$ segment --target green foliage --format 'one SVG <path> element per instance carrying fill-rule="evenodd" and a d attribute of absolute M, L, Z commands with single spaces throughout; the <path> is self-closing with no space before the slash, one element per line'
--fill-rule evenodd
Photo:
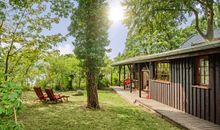
<path fill-rule="evenodd" d="M 16 124 L 12 121 L 11 120 L 5 121 L 4 120 L 0 122 L 0 129 L 3 130 L 23 130 L 24 127 L 23 124 L 20 123 Z"/>
<path fill-rule="evenodd" d="M 22 92 L 21 87 L 12 82 L 7 82 L 5 83 L 1 83 L 0 88 L 0 116 L 2 120 L 0 123 L 0 129 L 13 129 L 17 130 L 22 129 L 22 124 L 20 124 L 15 121 L 15 122 L 8 117 L 12 117 L 13 116 L 17 113 L 15 112 L 20 110 L 22 105 L 21 104 L 21 98 Z M 13 117 L 15 118 L 17 117 Z M 14 119 L 16 120 L 18 119 Z"/>
<path fill-rule="evenodd" d="M 97 84 L 98 89 L 102 89 L 107 88 L 110 86 L 110 82 L 108 78 L 106 78 L 104 74 L 100 74 L 97 82 L 98 82 L 98 86 Z"/>
<path fill-rule="evenodd" d="M 46 30 L 51 30 L 53 24 L 59 23 L 61 16 L 65 16 L 69 15 L 65 11 L 58 13 L 61 8 L 67 11 L 66 4 L 67 6 L 67 0 L 63 1 L 64 0 L 0 0 L 0 46 L 1 44 L 0 53 L 0 72 L 4 76 L 0 77 L 0 81 L 5 81 L 5 83 L 2 83 L 0 87 L 0 115 L 1 119 L 0 124 L 0 129 L 8 130 L 15 129 L 22 129 L 22 125 L 16 122 L 16 113 L 21 107 L 21 103 L 20 98 L 22 89 L 25 90 L 29 90 L 30 84 L 34 82 L 36 77 L 40 77 L 38 74 L 43 71 L 38 72 L 36 66 L 46 57 L 50 54 L 54 52 L 52 49 L 55 45 L 63 40 L 65 40 L 65 36 L 58 34 L 45 35 L 44 32 Z M 14 115 L 15 121 L 12 121 Z M 68 5 L 71 6 L 72 4 Z"/>
<path fill-rule="evenodd" d="M 159 11 L 159 9 L 164 8 L 169 8 L 169 2 L 165 1 L 157 2 L 152 2 L 151 0 L 141 1 L 129 0 L 124 2 L 124 6 L 126 7 L 126 18 L 124 21 L 125 25 L 127 26 L 129 30 L 126 42 L 125 52 L 124 56 L 127 57 L 131 57 L 139 55 L 143 55 L 155 53 L 162 52 L 178 48 L 185 38 L 186 39 L 189 35 L 190 34 L 186 35 L 183 34 L 184 30 L 179 28 L 180 25 L 179 20 L 185 20 L 185 17 L 183 17 L 182 13 L 177 11 Z"/>
<path fill-rule="evenodd" d="M 57 15 L 61 17 L 68 17 L 70 14 L 72 10 L 72 8 L 74 5 L 74 3 L 70 0 L 50 0 L 51 4 L 51 11 L 55 13 Z"/>
<path fill-rule="evenodd" d="M 107 51 L 105 47 L 108 46 L 109 43 L 107 30 L 108 30 L 109 25 L 107 17 L 107 5 L 104 0 L 94 0 L 90 1 L 86 0 L 77 0 L 78 4 L 78 6 L 74 9 L 72 17 L 71 16 L 72 21 L 70 27 L 69 26 L 70 34 L 72 35 L 76 38 L 74 42 L 73 43 L 75 47 L 74 51 L 77 57 L 81 60 L 82 64 L 83 67 L 86 72 L 90 71 L 97 74 L 99 73 L 100 67 L 102 67 L 106 64 L 103 64 L 106 50 Z"/>
<path fill-rule="evenodd" d="M 215 26 L 216 28 L 220 28 L 220 4 L 219 4 L 215 6 L 214 5 L 214 9 L 215 19 L 214 18 Z"/>
<path fill-rule="evenodd" d="M 52 24 L 55 24 L 59 22 L 60 17 L 55 14 L 50 12 L 50 1 L 44 1 L 20 0 L 22 1 L 11 0 L 10 2 L 4 1 L 0 3 L 0 6 L 5 8 L 0 9 L 0 10 L 4 15 L 4 19 L 0 19 L 0 38 L 1 36 L 0 43 L 3 44 L 1 51 L 1 58 L 3 59 L 3 63 L 1 64 L 0 69 L 4 73 L 5 77 L 5 81 L 13 81 L 18 83 L 23 86 L 27 86 L 28 82 L 28 78 L 30 74 L 30 70 L 33 69 L 34 64 L 44 57 L 50 53 L 53 46 L 65 39 L 65 37 L 60 34 L 46 35 L 42 34 L 44 30 L 49 30 L 52 28 Z"/>
<path fill-rule="evenodd" d="M 118 80 L 119 73 L 117 72 L 119 71 L 118 67 L 114 67 L 112 70 L 112 86 L 118 86 L 119 84 L 119 80 L 118 82 L 119 78 Z M 127 72 L 128 72 L 128 71 L 127 70 Z"/>
<path fill-rule="evenodd" d="M 184 40 L 186 40 L 189 36 L 197 31 L 201 34 L 203 34 L 204 30 L 211 30 L 207 34 L 201 35 L 206 39 L 211 38 L 213 29 L 212 26 L 207 26 L 212 24 L 211 20 L 209 19 L 207 9 L 212 9 L 214 6 L 215 13 L 214 17 L 214 21 L 217 27 L 219 16 L 218 14 L 219 0 L 209 1 L 189 0 L 184 0 L 180 1 L 174 0 L 167 1 L 161 0 L 157 1 L 153 0 L 146 0 L 142 1 L 136 0 L 127 0 L 123 2 L 126 11 L 124 23 L 128 28 L 128 33 L 126 41 L 125 53 L 119 56 L 118 55 L 118 59 L 122 59 L 135 56 L 155 53 L 162 52 L 178 48 Z M 183 26 L 188 18 L 192 19 L 197 12 L 201 18 L 193 20 L 192 25 L 185 27 Z M 198 19 L 198 24 L 196 23 Z"/>
<path fill-rule="evenodd" d="M 80 63 L 78 59 L 73 55 L 72 54 L 60 56 L 60 55 L 55 53 L 45 57 L 45 60 L 40 62 L 36 65 L 35 66 L 34 65 L 35 69 L 34 71 L 31 71 L 31 73 L 35 73 L 34 75 L 29 77 L 31 79 L 37 79 L 37 82 L 34 84 L 44 87 L 53 87 L 57 90 L 71 90 L 82 87 L 80 86 L 76 86 L 80 84 L 77 83 L 80 82 L 84 81 L 84 74 L 80 66 Z"/>

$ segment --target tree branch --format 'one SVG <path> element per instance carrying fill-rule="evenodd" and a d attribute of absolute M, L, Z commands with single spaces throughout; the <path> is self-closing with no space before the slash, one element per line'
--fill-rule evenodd
<path fill-rule="evenodd" d="M 4 27 L 3 26 L 4 20 L 1 20 L 0 28 Z"/>
<path fill-rule="evenodd" d="M 205 2 L 201 0 L 195 0 L 198 2 L 203 5 L 207 5 L 206 2 Z"/>
<path fill-rule="evenodd" d="M 18 57 L 16 62 L 11 69 L 12 70 L 8 73 L 12 73 L 14 71 L 15 67 L 16 65 L 17 67 L 17 65 L 23 56 L 22 54 L 19 58 Z"/>
<path fill-rule="evenodd" d="M 23 45 L 22 47 L 18 49 L 13 53 L 8 56 L 12 56 L 17 53 L 25 47 Z"/>
<path fill-rule="evenodd" d="M 195 27 L 199 34 L 205 39 L 206 39 L 206 36 L 202 31 L 199 26 L 199 15 L 197 11 L 192 7 L 190 7 L 190 8 L 194 14 L 195 16 L 195 20 L 196 24 Z"/>
<path fill-rule="evenodd" d="M 4 20 L 2 20 L 0 26 L 0 31 L 3 26 Z M 0 32 L 0 46 L 1 44 L 2 34 Z"/>
<path fill-rule="evenodd" d="M 5 77 L 5 81 L 7 81 L 8 77 L 7 75 L 8 73 L 9 59 L 10 55 L 14 42 L 15 39 L 14 38 L 15 33 L 16 33 L 21 21 L 23 18 L 26 12 L 26 8 L 22 14 L 21 18 L 20 18 L 18 23 L 16 25 L 14 32 L 12 34 L 12 38 L 10 46 L 8 51 L 7 52 L 5 64 L 5 73 L 4 71 Z"/>
<path fill-rule="evenodd" d="M 154 10 L 159 11 L 189 11 L 187 9 L 183 9 L 179 8 L 180 9 L 176 9 L 172 8 L 174 9 L 170 8 L 158 8 Z"/>

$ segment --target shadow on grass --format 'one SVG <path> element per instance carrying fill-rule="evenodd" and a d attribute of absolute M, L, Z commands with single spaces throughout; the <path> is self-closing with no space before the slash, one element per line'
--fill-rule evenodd
<path fill-rule="evenodd" d="M 113 93 L 111 89 L 107 90 L 100 90 L 99 93 L 101 110 L 94 110 L 86 108 L 86 96 L 77 97 L 71 96 L 69 102 L 66 102 L 54 104 L 47 104 L 39 102 L 33 102 L 33 93 L 27 93 L 26 96 L 25 108 L 22 113 L 19 114 L 19 119 L 23 122 L 25 126 L 25 130 L 84 130 L 88 129 L 101 130 L 107 130 L 111 129 L 115 130 L 130 129 L 128 130 L 147 129 L 151 130 L 162 129 L 171 129 L 174 127 L 161 119 L 157 118 L 153 115 L 147 112 L 145 112 L 141 109 L 137 107 L 133 106 L 126 102 L 117 95 Z M 68 92 L 64 94 L 71 94 L 71 92 Z"/>

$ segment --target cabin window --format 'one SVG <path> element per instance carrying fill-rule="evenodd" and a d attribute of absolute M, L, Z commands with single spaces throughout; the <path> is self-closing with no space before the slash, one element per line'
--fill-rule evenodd
<path fill-rule="evenodd" d="M 196 85 L 200 85 L 205 86 L 209 84 L 209 61 L 208 56 L 203 56 L 205 57 L 200 57 L 196 59 L 196 82 L 195 80 Z"/>
<path fill-rule="evenodd" d="M 169 80 L 170 75 L 169 77 L 170 73 L 169 69 L 170 71 L 170 66 L 168 62 L 158 62 L 156 63 L 155 64 L 155 78 L 156 80 L 160 80 L 169 81 Z"/>

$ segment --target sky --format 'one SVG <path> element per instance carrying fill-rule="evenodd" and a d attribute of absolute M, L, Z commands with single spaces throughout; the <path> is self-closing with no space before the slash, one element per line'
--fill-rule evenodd
<path fill-rule="evenodd" d="M 108 31 L 109 35 L 108 34 L 108 38 L 110 41 L 109 48 L 113 49 L 112 50 L 111 52 L 107 54 L 111 59 L 112 59 L 117 56 L 120 51 L 122 53 L 125 47 L 125 43 L 127 35 L 128 30 L 127 29 L 122 23 L 120 20 L 114 20 L 116 21 L 112 21 L 112 23 Z M 64 19 L 65 18 L 61 19 L 59 24 L 54 24 L 52 30 L 45 33 L 54 33 L 52 34 L 60 33 L 63 35 L 69 34 L 67 29 L 70 24 L 70 18 Z M 69 37 L 67 40 L 60 43 L 54 48 L 60 50 L 61 55 L 62 54 L 66 54 L 73 53 L 73 51 L 74 45 L 73 47 L 72 42 L 74 39 L 73 37 Z M 107 0 L 111 10 L 111 12 L 116 12 L 116 14 L 118 10 L 116 9 L 121 9 L 120 2 L 123 0 Z M 115 8 L 116 7 L 118 8 Z"/>

